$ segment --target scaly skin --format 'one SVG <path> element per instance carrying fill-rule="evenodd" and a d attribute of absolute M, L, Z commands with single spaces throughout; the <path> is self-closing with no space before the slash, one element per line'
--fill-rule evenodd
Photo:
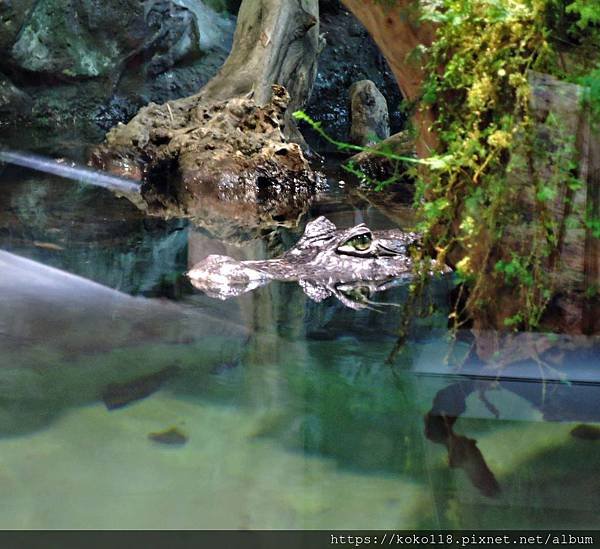
<path fill-rule="evenodd" d="M 372 231 L 363 224 L 341 230 L 323 216 L 308 224 L 304 234 L 297 244 L 280 258 L 260 261 L 239 261 L 227 256 L 211 255 L 194 266 L 187 274 L 194 286 L 213 297 L 224 299 L 250 291 L 273 280 L 297 281 L 308 295 L 317 302 L 333 295 L 352 308 L 365 308 L 369 303 L 369 298 L 372 293 L 388 288 L 394 279 L 403 280 L 411 277 L 413 263 L 410 253 L 410 247 L 418 242 L 419 236 L 415 233 L 398 230 Z"/>

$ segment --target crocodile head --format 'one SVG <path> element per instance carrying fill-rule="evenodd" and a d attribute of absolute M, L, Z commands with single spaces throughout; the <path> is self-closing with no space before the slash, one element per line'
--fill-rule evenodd
<path fill-rule="evenodd" d="M 337 282 L 347 282 L 357 280 L 380 280 L 401 276 L 410 273 L 412 266 L 410 247 L 418 242 L 418 235 L 396 229 L 381 231 L 373 231 L 364 224 L 341 230 L 325 217 L 319 217 L 307 225 L 303 236 L 296 245 L 279 259 L 259 269 L 264 269 L 281 280 L 304 278 L 315 280 L 331 279 Z"/>
<path fill-rule="evenodd" d="M 356 294 L 348 289 L 362 287 L 386 289 L 390 285 L 386 281 L 411 278 L 412 265 L 410 248 L 418 243 L 418 234 L 395 229 L 382 231 L 372 231 L 364 223 L 347 229 L 339 229 L 325 217 L 320 217 L 308 224 L 302 237 L 294 247 L 277 259 L 257 261 L 239 261 L 226 256 L 212 255 L 195 265 L 187 274 L 194 286 L 211 296 L 223 299 L 241 294 L 263 285 L 272 280 L 297 281 L 308 296 L 318 302 L 334 294 L 346 305 L 361 309 L 369 301 L 362 299 L 355 301 L 348 297 Z"/>

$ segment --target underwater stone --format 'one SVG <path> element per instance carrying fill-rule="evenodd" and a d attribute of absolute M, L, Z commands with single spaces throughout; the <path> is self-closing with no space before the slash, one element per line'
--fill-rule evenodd
<path fill-rule="evenodd" d="M 183 433 L 176 427 L 172 427 L 168 429 L 160 432 L 150 433 L 147 437 L 154 442 L 161 444 L 175 446 L 180 446 L 185 444 L 188 440 L 188 436 Z"/>

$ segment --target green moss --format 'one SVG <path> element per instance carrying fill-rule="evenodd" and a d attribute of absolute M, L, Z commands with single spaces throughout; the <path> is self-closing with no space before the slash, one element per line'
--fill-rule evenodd
<path fill-rule="evenodd" d="M 555 290 L 551 264 L 565 230 L 586 227 L 598 233 L 595 221 L 590 216 L 570 215 L 560 222 L 555 219 L 553 208 L 556 198 L 564 193 L 568 202 L 583 185 L 579 178 L 575 137 L 560 118 L 550 113 L 541 126 L 531 109 L 531 71 L 547 73 L 584 86 L 583 98 L 600 121 L 600 4 L 576 0 L 431 0 L 422 3 L 421 21 L 436 25 L 436 39 L 430 47 L 419 46 L 419 57 L 426 61 L 427 77 L 422 91 L 421 108 L 433 109 L 436 120 L 434 128 L 442 143 L 438 154 L 423 160 L 400 158 L 385 150 L 376 153 L 404 164 L 404 170 L 397 170 L 400 177 L 412 173 L 417 191 L 415 201 L 419 222 L 417 227 L 425 239 L 415 291 L 422 286 L 430 270 L 432 250 L 441 261 L 453 256 L 459 281 L 468 289 L 467 312 L 472 316 L 484 317 L 498 307 L 497 295 L 512 296 L 502 324 L 515 329 L 537 327 Z M 566 68 L 563 54 L 566 49 L 579 61 Z M 324 130 L 300 112 L 297 117 L 308 122 L 328 140 Z M 342 150 L 363 149 L 330 140 Z M 457 324 L 462 316 L 455 310 L 451 316 Z M 354 165 L 348 171 L 362 175 Z"/>
<path fill-rule="evenodd" d="M 446 170 L 427 173 L 419 180 L 417 203 L 428 245 L 442 256 L 451 255 L 462 257 L 458 272 L 470 287 L 467 308 L 471 315 L 480 316 L 497 307 L 496 295 L 513 293 L 514 310 L 508 312 L 503 325 L 515 328 L 536 328 L 555 289 L 548 259 L 556 253 L 563 228 L 554 217 L 552 207 L 556 197 L 566 188 L 573 193 L 582 186 L 574 174 L 578 168 L 574 137 L 562 121 L 550 114 L 544 122 L 544 133 L 531 110 L 531 70 L 565 77 L 558 46 L 560 35 L 579 38 L 579 47 L 588 46 L 587 36 L 600 19 L 600 8 L 575 1 L 563 6 L 563 13 L 580 16 L 559 32 L 550 13 L 559 0 L 437 0 L 425 4 L 422 19 L 437 24 L 436 40 L 427 51 L 429 76 L 425 83 L 423 104 L 436 110 L 435 129 L 440 137 L 442 149 L 448 158 Z M 596 72 L 580 67 L 569 75 L 571 81 L 589 84 L 586 96 L 594 110 L 598 93 L 595 84 Z"/>

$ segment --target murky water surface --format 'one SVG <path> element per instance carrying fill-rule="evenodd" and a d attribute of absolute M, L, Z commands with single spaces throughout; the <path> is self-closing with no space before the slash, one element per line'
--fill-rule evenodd
<path fill-rule="evenodd" d="M 597 355 L 586 351 L 560 375 L 529 368 L 494 382 L 498 372 L 480 376 L 457 375 L 448 356 L 458 360 L 468 349 L 468 339 L 449 344 L 445 317 L 452 278 L 435 281 L 429 293 L 432 310 L 420 316 L 415 309 L 407 345 L 390 363 L 401 321 L 399 307 L 384 305 L 362 310 L 348 309 L 333 297 L 316 304 L 294 283 L 274 283 L 229 301 L 214 300 L 193 289 L 182 274 L 211 252 L 243 259 L 274 258 L 298 240 L 303 227 L 283 229 L 263 239 L 238 243 L 224 242 L 183 220 L 145 219 L 131 204 L 104 191 L 9 166 L 1 170 L 0 249 L 35 262 L 0 254 L 0 481 L 0 528 L 504 528 L 598 528 L 600 512 L 600 440 L 593 421 L 600 421 Z M 330 180 L 330 189 L 312 206 L 307 218 L 325 215 L 342 228 L 364 221 L 373 229 L 392 228 L 396 223 L 350 188 Z M 378 303 L 404 304 L 407 291 L 402 285 L 372 297 Z M 391 218 L 403 220 L 401 208 Z"/>

